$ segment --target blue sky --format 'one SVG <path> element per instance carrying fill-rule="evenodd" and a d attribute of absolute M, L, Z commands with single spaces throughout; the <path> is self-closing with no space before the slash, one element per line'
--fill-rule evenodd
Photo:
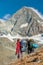
<path fill-rule="evenodd" d="M 38 9 L 39 13 L 40 11 L 42 15 L 43 13 L 43 0 L 0 0 L 0 18 L 4 18 L 2 17 L 5 16 L 7 14 L 11 14 L 11 15 L 24 6 L 33 7 L 36 9 Z"/>

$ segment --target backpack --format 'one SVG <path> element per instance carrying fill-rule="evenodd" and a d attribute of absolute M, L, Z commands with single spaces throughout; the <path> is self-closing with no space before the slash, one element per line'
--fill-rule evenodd
<path fill-rule="evenodd" d="M 21 46 L 21 51 L 24 52 L 26 51 L 26 41 L 25 40 L 21 40 L 20 44 Z"/>
<path fill-rule="evenodd" d="M 38 44 L 34 43 L 33 46 L 33 48 L 38 48 L 39 47 Z"/>

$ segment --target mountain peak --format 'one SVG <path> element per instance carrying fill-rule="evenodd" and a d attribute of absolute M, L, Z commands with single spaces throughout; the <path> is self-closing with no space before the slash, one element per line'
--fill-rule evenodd
<path fill-rule="evenodd" d="M 10 14 L 6 14 L 3 18 L 4 20 L 8 20 L 11 16 Z"/>
<path fill-rule="evenodd" d="M 14 15 L 10 18 L 11 19 L 4 23 L 7 24 L 3 27 L 3 31 L 4 29 L 6 33 L 6 30 L 8 34 L 9 33 L 13 35 L 16 35 L 18 32 L 19 35 L 26 36 L 30 36 L 35 35 L 41 33 L 43 33 L 43 27 L 42 23 L 43 25 L 43 20 L 41 15 L 37 12 L 38 11 L 31 7 L 27 7 L 25 6 L 23 7 L 14 14 L 12 14 Z M 2 26 L 2 25 L 1 24 L 1 26 Z"/>
<path fill-rule="evenodd" d="M 43 19 L 43 15 L 36 9 L 32 7 L 30 7 L 24 6 L 23 8 L 32 10 L 34 12 L 42 19 Z"/>

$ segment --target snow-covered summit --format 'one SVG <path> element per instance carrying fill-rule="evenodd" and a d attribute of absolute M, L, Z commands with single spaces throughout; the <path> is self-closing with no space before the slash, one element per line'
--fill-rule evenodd
<path fill-rule="evenodd" d="M 0 25 L 1 30 L 0 28 L 1 33 L 3 28 L 3 32 L 4 31 L 11 34 L 12 35 L 19 34 L 23 36 L 31 36 L 36 35 L 42 33 L 43 33 L 43 18 L 42 20 L 43 16 L 42 18 L 38 11 L 37 12 L 34 8 L 30 7 L 24 7 L 19 10 L 14 14 L 12 16 L 9 20 L 9 17 L 12 15 L 8 14 L 3 17 L 4 19 L 6 21 L 5 18 L 6 20 L 7 18 L 7 22 L 5 22 L 4 27 L 3 25 L 0 21 L 1 24 Z M 3 19 L 2 18 L 2 20 L 3 20 Z"/>
<path fill-rule="evenodd" d="M 43 15 L 36 9 L 32 7 L 28 7 L 24 6 L 24 8 L 30 9 L 34 11 L 41 19 L 43 19 Z"/>
<path fill-rule="evenodd" d="M 11 16 L 10 14 L 6 14 L 3 18 L 5 20 L 7 20 L 12 17 Z"/>

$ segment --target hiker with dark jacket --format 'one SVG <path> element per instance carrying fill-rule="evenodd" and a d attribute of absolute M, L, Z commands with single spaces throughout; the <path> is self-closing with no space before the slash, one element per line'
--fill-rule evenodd
<path fill-rule="evenodd" d="M 30 41 L 31 40 L 27 40 L 27 50 L 28 54 L 32 52 L 33 48 L 32 49 L 32 45 Z"/>

